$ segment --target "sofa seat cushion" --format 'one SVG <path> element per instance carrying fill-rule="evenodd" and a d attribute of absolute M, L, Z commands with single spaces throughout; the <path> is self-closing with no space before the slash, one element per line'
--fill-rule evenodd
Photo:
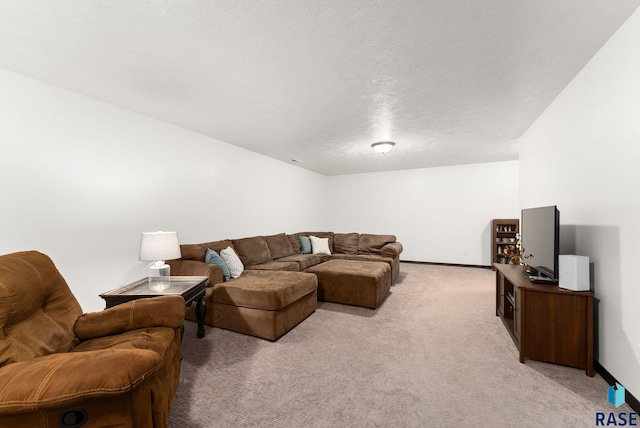
<path fill-rule="evenodd" d="M 285 271 L 290 271 L 299 272 L 300 268 L 298 263 L 293 261 L 272 261 L 256 265 L 254 265 L 247 268 L 247 270 L 262 270 Z"/>
<path fill-rule="evenodd" d="M 118 395 L 134 389 L 162 366 L 163 356 L 152 350 L 123 348 L 117 349 L 111 348 L 97 351 L 58 353 L 35 358 L 25 361 L 14 363 L 0 368 L 0 414 L 31 411 L 35 408 L 58 407 L 77 403 L 79 398 L 95 398 Z"/>
<path fill-rule="evenodd" d="M 323 262 L 329 258 L 329 256 L 321 254 L 298 254 L 290 256 L 284 257 L 275 261 L 282 262 L 295 262 L 299 264 L 299 270 L 302 271 L 312 266 L 319 264 Z"/>
<path fill-rule="evenodd" d="M 250 308 L 268 310 L 278 310 L 298 300 L 307 294 L 315 292 L 317 288 L 317 280 L 316 275 L 299 272 L 255 270 L 247 270 L 240 278 L 216 285 L 212 288 L 212 302 Z"/>

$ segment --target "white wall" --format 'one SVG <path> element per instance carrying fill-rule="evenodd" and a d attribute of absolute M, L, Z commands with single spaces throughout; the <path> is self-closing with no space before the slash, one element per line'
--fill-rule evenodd
<path fill-rule="evenodd" d="M 490 219 L 497 217 L 517 217 L 517 162 L 510 162 L 336 177 L 327 177 L 167 124 L 0 69 L 0 114 L 4 121 L 0 131 L 0 201 L 0 254 L 36 248 L 52 257 L 86 312 L 102 309 L 103 303 L 98 294 L 143 276 L 145 264 L 136 260 L 141 231 L 177 230 L 183 243 L 305 230 L 353 231 L 396 234 L 405 247 L 404 260 L 490 265 Z"/>
<path fill-rule="evenodd" d="M 593 266 L 593 283 L 597 304 L 597 360 L 636 397 L 640 396 L 640 290 L 637 268 L 640 258 L 640 172 L 640 48 L 640 9 L 620 29 L 521 138 L 520 165 L 521 206 L 559 205 L 561 225 L 561 251 L 589 256 Z"/>
<path fill-rule="evenodd" d="M 325 228 L 323 212 L 325 177 L 273 159 L 44 84 L 0 69 L 0 150 L 0 254 L 35 249 L 48 254 L 55 262 L 85 311 L 101 310 L 105 306 L 98 294 L 143 276 L 145 264 L 138 261 L 140 232 L 160 230 L 177 230 L 182 244 L 227 238 Z"/>
<path fill-rule="evenodd" d="M 491 265 L 491 220 L 495 218 L 519 218 L 518 197 L 518 161 L 469 165 L 329 177 L 327 190 L 331 206 L 327 222 L 333 232 L 394 233 L 404 248 L 401 260 L 478 265 Z"/>

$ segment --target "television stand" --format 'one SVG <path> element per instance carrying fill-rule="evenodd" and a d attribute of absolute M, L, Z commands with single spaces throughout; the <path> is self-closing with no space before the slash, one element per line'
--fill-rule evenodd
<path fill-rule="evenodd" d="M 594 376 L 593 357 L 594 334 L 593 321 L 593 308 L 594 296 L 593 292 L 578 292 L 562 289 L 554 284 L 539 284 L 531 282 L 528 275 L 524 273 L 521 266 L 496 263 L 496 316 L 500 317 L 518 350 L 521 364 L 527 359 L 543 361 L 584 369 L 588 376 Z"/>

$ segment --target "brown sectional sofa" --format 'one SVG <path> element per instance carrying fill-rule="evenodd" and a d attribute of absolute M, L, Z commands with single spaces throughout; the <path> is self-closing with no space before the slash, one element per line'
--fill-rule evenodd
<path fill-rule="evenodd" d="M 394 235 L 321 232 L 301 232 L 292 234 L 281 234 L 222 240 L 198 244 L 181 244 L 182 259 L 169 261 L 172 275 L 208 275 L 209 279 L 205 300 L 208 307 L 205 320 L 206 324 L 260 337 L 274 341 L 286 333 L 315 311 L 318 300 L 322 300 L 374 308 L 381 304 L 399 273 L 399 256 L 403 249 Z M 244 271 L 239 278 L 224 282 L 222 269 L 218 265 L 205 263 L 207 248 L 219 252 L 228 247 L 232 247 L 244 266 Z M 329 254 L 302 254 L 299 237 L 312 236 L 327 239 Z M 187 318 L 195 320 L 193 309 L 187 308 Z M 325 263 L 337 260 L 341 263 Z"/>

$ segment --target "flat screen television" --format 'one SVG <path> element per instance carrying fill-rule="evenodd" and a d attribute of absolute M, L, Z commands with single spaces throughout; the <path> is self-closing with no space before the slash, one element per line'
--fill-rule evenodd
<path fill-rule="evenodd" d="M 521 250 L 522 260 L 525 264 L 526 273 L 535 279 L 543 280 L 548 279 L 554 281 L 558 281 L 559 229 L 559 211 L 556 206 L 521 209 Z"/>

